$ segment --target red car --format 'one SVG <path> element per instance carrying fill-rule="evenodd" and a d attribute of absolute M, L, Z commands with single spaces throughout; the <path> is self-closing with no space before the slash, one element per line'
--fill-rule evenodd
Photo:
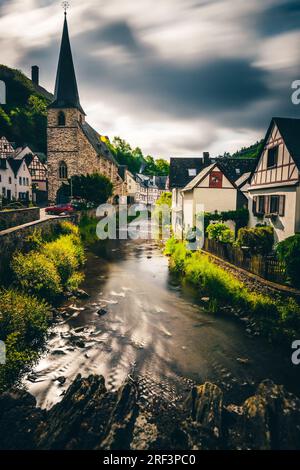
<path fill-rule="evenodd" d="M 70 204 L 59 204 L 55 206 L 51 206 L 45 209 L 46 214 L 51 215 L 56 215 L 69 214 L 74 212 L 75 210 L 75 208 Z"/>

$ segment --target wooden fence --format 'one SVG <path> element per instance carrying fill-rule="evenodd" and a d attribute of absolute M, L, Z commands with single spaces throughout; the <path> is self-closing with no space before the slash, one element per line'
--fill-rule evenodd
<path fill-rule="evenodd" d="M 248 252 L 238 247 L 231 246 L 233 245 L 221 243 L 217 241 L 205 238 L 204 250 L 211 253 L 232 264 L 259 276 L 267 280 L 281 284 L 286 284 L 286 277 L 284 264 L 277 259 L 275 255 L 268 255 L 264 256 L 260 255 L 252 255 Z"/>

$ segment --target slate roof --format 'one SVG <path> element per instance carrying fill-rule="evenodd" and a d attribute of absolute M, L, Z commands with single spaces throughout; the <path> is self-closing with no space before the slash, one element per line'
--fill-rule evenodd
<path fill-rule="evenodd" d="M 17 177 L 18 172 L 23 163 L 23 160 L 18 160 L 11 158 L 9 158 L 8 161 L 10 166 L 13 171 L 15 177 Z"/>
<path fill-rule="evenodd" d="M 216 159 L 216 161 L 220 167 L 220 168 L 224 173 L 230 181 L 236 182 L 242 175 L 246 173 L 251 173 L 255 169 L 256 165 L 256 158 L 230 158 L 224 157 L 222 158 Z"/>
<path fill-rule="evenodd" d="M 287 118 L 273 117 L 265 141 L 267 140 L 272 129 L 274 123 L 276 124 L 288 150 L 296 164 L 298 169 L 300 170 L 300 119 L 292 118 Z"/>
<path fill-rule="evenodd" d="M 81 128 L 83 131 L 86 137 L 97 153 L 102 155 L 112 162 L 118 166 L 118 165 L 114 157 L 111 152 L 107 146 L 101 139 L 101 135 L 92 128 L 89 124 L 85 122 L 85 123 L 81 124 Z"/>
<path fill-rule="evenodd" d="M 190 176 L 188 169 L 195 169 L 197 174 L 204 168 L 209 164 L 204 164 L 203 157 L 194 158 L 170 158 L 170 174 L 169 178 L 170 184 L 170 189 L 177 188 L 183 188 L 191 181 L 192 181 L 195 176 Z"/>
<path fill-rule="evenodd" d="M 56 80 L 54 101 L 50 104 L 49 108 L 77 108 L 84 114 L 85 114 L 81 106 L 79 96 L 73 60 L 68 30 L 67 17 L 65 16 L 61 45 Z"/>
<path fill-rule="evenodd" d="M 256 163 L 255 159 L 247 158 L 248 159 L 236 158 L 229 158 L 225 157 L 219 158 L 212 158 L 209 163 L 204 163 L 202 156 L 201 158 L 171 158 L 170 163 L 170 189 L 177 188 L 185 188 L 196 176 L 190 176 L 188 170 L 191 169 L 196 169 L 196 175 L 213 163 L 218 163 L 220 169 L 232 183 L 237 180 L 245 173 L 251 172 L 255 167 Z"/>

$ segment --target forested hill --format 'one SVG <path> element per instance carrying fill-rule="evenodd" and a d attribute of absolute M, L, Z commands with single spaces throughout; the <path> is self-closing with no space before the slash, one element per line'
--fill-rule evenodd
<path fill-rule="evenodd" d="M 42 88 L 37 86 L 20 71 L 0 65 L 0 79 L 6 83 L 6 105 L 0 105 L 0 135 L 6 136 L 10 142 L 14 142 L 17 145 L 22 145 L 26 143 L 36 151 L 46 152 L 46 124 L 47 126 L 46 112 L 47 106 L 50 102 L 52 95 Z"/>
<path fill-rule="evenodd" d="M 263 146 L 263 144 L 264 140 L 261 140 L 252 145 L 248 147 L 244 147 L 238 151 L 235 152 L 231 154 L 227 152 L 224 153 L 224 157 L 239 158 L 257 158 Z"/>

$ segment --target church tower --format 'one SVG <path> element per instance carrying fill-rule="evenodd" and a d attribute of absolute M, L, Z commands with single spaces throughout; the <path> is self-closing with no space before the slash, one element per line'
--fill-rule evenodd
<path fill-rule="evenodd" d="M 48 165 L 49 189 L 48 199 L 52 202 L 63 200 L 59 190 L 62 186 L 72 176 L 80 173 L 78 166 L 80 160 L 79 156 L 80 146 L 79 140 L 80 128 L 85 122 L 85 114 L 81 106 L 79 96 L 68 30 L 67 15 L 65 11 L 63 31 L 56 79 L 54 100 L 48 108 L 47 141 Z"/>

